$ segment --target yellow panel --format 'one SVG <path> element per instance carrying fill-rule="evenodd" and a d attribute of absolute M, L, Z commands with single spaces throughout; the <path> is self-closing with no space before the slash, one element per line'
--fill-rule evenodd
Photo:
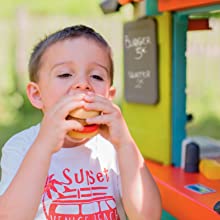
<path fill-rule="evenodd" d="M 164 164 L 171 164 L 171 72 L 172 68 L 171 63 L 171 39 L 172 35 L 171 24 L 171 14 L 167 12 L 154 18 L 157 20 L 158 30 L 158 56 L 159 90 L 159 102 L 155 105 L 150 105 L 129 103 L 123 100 L 122 105 L 122 110 L 131 132 L 142 153 L 144 157 L 160 162 Z"/>

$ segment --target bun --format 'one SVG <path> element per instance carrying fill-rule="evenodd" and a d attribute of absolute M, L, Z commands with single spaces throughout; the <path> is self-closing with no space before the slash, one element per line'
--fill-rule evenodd
<path fill-rule="evenodd" d="M 71 138 L 76 139 L 81 139 L 90 138 L 94 136 L 98 133 L 98 130 L 94 131 L 95 132 L 86 133 L 82 133 L 78 131 L 72 130 L 67 133 Z"/>
<path fill-rule="evenodd" d="M 68 117 L 66 118 L 69 120 L 74 119 L 72 120 L 76 120 L 84 126 L 83 130 L 81 131 L 71 130 L 66 134 L 69 136 L 74 139 L 81 139 L 90 138 L 94 136 L 98 133 L 99 127 L 97 124 L 89 125 L 87 124 L 85 119 L 98 116 L 100 113 L 100 112 L 93 110 L 86 111 L 86 110 L 82 108 L 78 108 L 70 112 Z"/>
<path fill-rule="evenodd" d="M 77 108 L 79 109 L 76 109 L 70 112 L 69 115 L 75 118 L 84 119 L 94 117 L 99 115 L 100 113 L 97 111 L 92 110 L 86 111 L 86 110 L 82 108 Z"/>

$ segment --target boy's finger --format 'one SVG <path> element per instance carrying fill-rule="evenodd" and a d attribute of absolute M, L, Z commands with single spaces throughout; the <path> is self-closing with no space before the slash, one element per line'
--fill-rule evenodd
<path fill-rule="evenodd" d="M 96 117 L 91 118 L 87 118 L 86 121 L 88 124 L 92 124 L 105 125 L 109 125 L 113 122 L 114 118 L 109 114 L 103 114 L 101 115 L 100 115 Z"/>
<path fill-rule="evenodd" d="M 70 95 L 63 97 L 53 106 L 53 110 L 52 111 L 56 114 L 64 115 L 68 113 L 71 110 L 77 107 L 81 107 L 84 103 L 83 99 L 84 95 L 82 94 L 77 94 L 79 95 L 70 96 Z"/>
<path fill-rule="evenodd" d="M 103 101 L 105 102 L 99 102 L 85 103 L 84 107 L 85 107 L 86 110 L 96 110 L 101 112 L 105 114 L 110 114 L 116 111 L 116 107 L 115 106 L 112 102 L 108 101 Z"/>
<path fill-rule="evenodd" d="M 69 113 L 71 111 L 78 108 L 82 108 L 85 104 L 85 102 L 81 100 L 81 101 L 68 102 L 64 105 L 58 110 L 57 109 L 56 113 L 58 117 L 66 118 L 66 117 Z"/>
<path fill-rule="evenodd" d="M 66 124 L 65 122 L 66 126 L 66 131 L 69 131 L 74 129 L 75 130 L 81 131 L 83 128 L 82 124 L 75 120 L 66 120 Z"/>

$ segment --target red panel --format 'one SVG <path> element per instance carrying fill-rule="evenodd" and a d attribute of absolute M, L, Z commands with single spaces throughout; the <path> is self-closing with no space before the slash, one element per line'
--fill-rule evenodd
<path fill-rule="evenodd" d="M 196 7 L 208 5 L 220 3 L 220 0 L 158 0 L 158 10 L 162 12 L 163 11 L 172 11 L 184 9 L 194 7 Z"/>
<path fill-rule="evenodd" d="M 181 168 L 175 168 L 171 166 L 160 165 L 160 164 L 149 161 L 145 161 L 152 174 L 159 188 L 161 194 L 163 207 L 168 212 L 179 220 L 193 220 L 197 219 L 206 220 L 220 220 L 220 215 L 216 213 L 213 209 L 214 204 L 220 199 L 220 182 L 215 180 L 209 180 L 202 175 L 198 173 L 188 173 L 184 172 Z M 191 184 L 195 184 L 198 183 L 204 185 L 217 191 L 216 192 L 207 194 L 199 194 L 191 191 L 185 188 L 186 185 Z"/>
<path fill-rule="evenodd" d="M 188 22 L 188 29 L 189 31 L 200 30 L 211 30 L 211 28 L 209 26 L 209 19 L 189 19 Z"/>
<path fill-rule="evenodd" d="M 122 5 L 132 2 L 132 0 L 118 0 L 118 2 Z"/>
<path fill-rule="evenodd" d="M 131 2 L 140 2 L 144 0 L 118 0 L 118 2 L 122 5 L 124 5 Z"/>

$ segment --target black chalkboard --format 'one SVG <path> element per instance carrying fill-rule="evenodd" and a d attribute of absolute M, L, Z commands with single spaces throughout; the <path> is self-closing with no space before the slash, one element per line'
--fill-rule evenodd
<path fill-rule="evenodd" d="M 124 44 L 124 79 L 125 99 L 129 102 L 149 104 L 156 104 L 158 101 L 158 75 L 157 52 L 157 27 L 156 20 L 147 17 L 135 21 L 129 22 L 124 24 L 124 34 L 123 38 Z"/>

